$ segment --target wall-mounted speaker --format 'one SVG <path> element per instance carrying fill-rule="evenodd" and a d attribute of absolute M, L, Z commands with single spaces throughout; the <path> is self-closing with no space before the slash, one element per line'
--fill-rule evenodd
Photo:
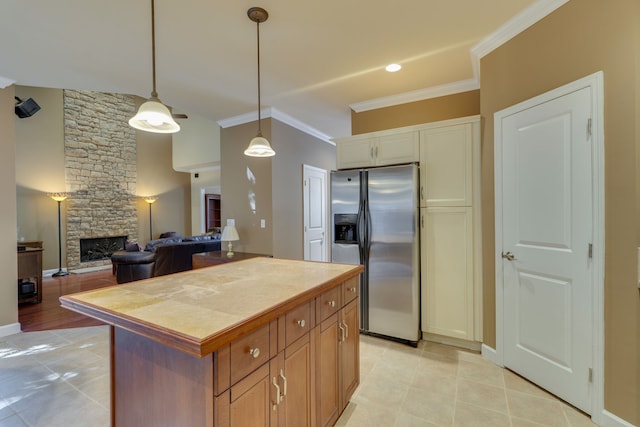
<path fill-rule="evenodd" d="M 40 110 L 40 106 L 31 98 L 24 100 L 24 101 L 17 97 L 14 97 L 16 101 L 15 108 L 15 114 L 20 118 L 24 118 L 29 117 L 33 115 Z"/>

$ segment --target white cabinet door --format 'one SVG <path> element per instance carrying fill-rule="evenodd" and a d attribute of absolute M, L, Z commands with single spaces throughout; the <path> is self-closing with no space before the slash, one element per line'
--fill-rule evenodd
<path fill-rule="evenodd" d="M 420 203 L 422 207 L 443 206 L 472 206 L 472 180 L 473 136 L 471 123 L 435 128 L 422 131 L 420 138 L 420 172 L 421 176 Z"/>
<path fill-rule="evenodd" d="M 422 328 L 423 332 L 467 340 L 474 340 L 474 303 L 472 207 L 434 207 L 432 208 L 421 208 L 421 235 L 422 263 L 421 268 Z"/>
<path fill-rule="evenodd" d="M 338 169 L 392 165 L 416 162 L 420 160 L 419 150 L 420 148 L 419 138 L 420 136 L 418 131 L 411 131 L 394 134 L 380 135 L 382 136 L 371 135 L 366 137 L 358 136 L 337 141 L 337 165 Z"/>
<path fill-rule="evenodd" d="M 373 140 L 370 138 L 348 139 L 340 141 L 337 141 L 337 169 L 343 169 L 373 166 L 374 162 L 374 149 Z"/>
<path fill-rule="evenodd" d="M 376 138 L 374 152 L 376 166 L 390 165 L 417 162 L 420 160 L 419 151 L 419 132 L 414 131 L 397 134 L 381 136 Z"/>

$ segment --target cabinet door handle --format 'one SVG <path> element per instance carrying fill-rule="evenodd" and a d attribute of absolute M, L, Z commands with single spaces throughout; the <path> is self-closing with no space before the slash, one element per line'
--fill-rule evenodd
<path fill-rule="evenodd" d="M 344 340 L 346 340 L 347 339 L 349 335 L 349 331 L 348 326 L 347 324 L 343 322 L 344 329 L 345 331 L 345 335 Z"/>
<path fill-rule="evenodd" d="M 378 154 L 378 147 L 376 144 L 375 151 L 375 155 L 377 158 Z"/>
<path fill-rule="evenodd" d="M 374 148 L 375 147 L 371 146 L 370 153 L 370 158 L 373 159 L 374 155 Z"/>
<path fill-rule="evenodd" d="M 275 409 L 275 405 L 279 405 L 280 404 L 282 399 L 281 396 L 280 392 L 280 388 L 277 382 L 277 378 L 275 377 L 273 377 L 272 381 L 272 385 L 275 387 L 276 391 L 276 398 L 274 406 L 274 410 Z"/>
<path fill-rule="evenodd" d="M 424 200 L 424 186 L 421 186 L 420 192 L 420 196 L 421 200 Z"/>
<path fill-rule="evenodd" d="M 283 382 L 282 394 L 282 398 L 284 398 L 287 394 L 287 381 L 286 376 L 285 378 L 282 368 L 279 375 Z"/>
<path fill-rule="evenodd" d="M 338 327 L 339 327 L 341 334 L 340 332 L 339 342 L 341 342 L 345 341 L 345 331 L 343 327 L 342 323 L 338 323 Z"/>
<path fill-rule="evenodd" d="M 336 302 L 333 300 L 329 301 L 327 303 L 330 307 L 334 307 L 336 306 Z"/>
<path fill-rule="evenodd" d="M 300 327 L 304 328 L 306 324 L 305 320 L 303 319 L 299 320 L 298 319 L 297 323 Z"/>
<path fill-rule="evenodd" d="M 258 358 L 260 354 L 260 349 L 256 347 L 257 348 L 252 348 L 249 350 L 249 354 L 254 358 Z"/>

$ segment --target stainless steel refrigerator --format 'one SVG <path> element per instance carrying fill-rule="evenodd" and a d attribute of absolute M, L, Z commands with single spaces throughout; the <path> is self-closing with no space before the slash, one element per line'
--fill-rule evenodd
<path fill-rule="evenodd" d="M 361 278 L 360 323 L 362 332 L 416 345 L 420 337 L 420 274 L 418 221 L 419 215 L 418 190 L 418 165 L 405 165 L 355 170 L 333 171 L 331 175 L 332 261 L 338 263 L 363 264 L 364 270 Z"/>

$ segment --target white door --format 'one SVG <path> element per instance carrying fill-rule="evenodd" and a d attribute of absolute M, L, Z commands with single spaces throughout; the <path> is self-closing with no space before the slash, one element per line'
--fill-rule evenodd
<path fill-rule="evenodd" d="M 327 171 L 307 165 L 303 165 L 303 186 L 304 192 L 303 201 L 304 207 L 303 211 L 304 219 L 303 223 L 304 227 L 304 260 L 315 261 L 328 261 L 326 231 L 327 225 Z"/>
<path fill-rule="evenodd" d="M 588 413 L 592 412 L 591 387 L 593 310 L 592 305 L 592 255 L 593 232 L 592 139 L 590 135 L 592 99 L 592 88 L 586 87 L 502 117 L 495 125 L 501 127 L 502 149 L 502 248 L 504 362 L 506 366 Z"/>

